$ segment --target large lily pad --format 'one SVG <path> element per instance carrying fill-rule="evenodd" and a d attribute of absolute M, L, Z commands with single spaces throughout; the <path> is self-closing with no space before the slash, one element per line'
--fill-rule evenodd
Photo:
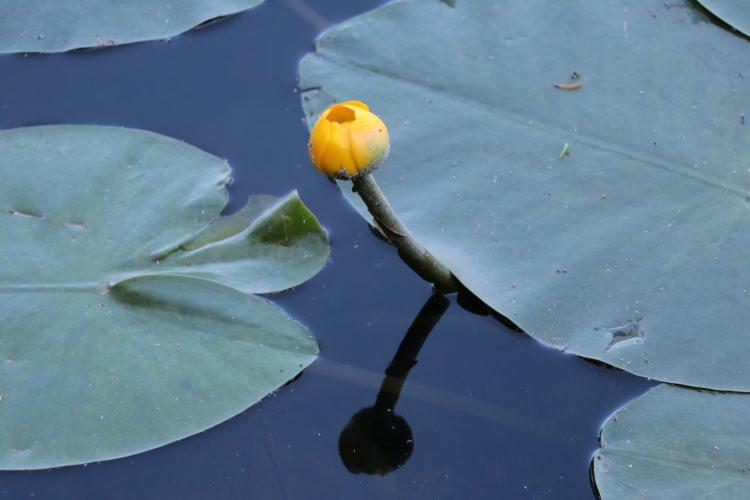
<path fill-rule="evenodd" d="M 750 487 L 750 395 L 740 394 L 725 394 L 681 388 L 662 384 L 624 407 L 609 419 L 602 430 L 601 448 L 594 457 L 594 472 L 596 484 L 603 500 L 656 498 L 664 499 L 707 498 L 745 498 Z"/>
<path fill-rule="evenodd" d="M 750 4 L 745 0 L 698 0 L 705 8 L 735 29 L 750 37 Z"/>
<path fill-rule="evenodd" d="M 708 21 L 699 10 L 684 2 L 608 0 L 575 2 L 467 0 L 450 7 L 436 0 L 410 0 L 391 3 L 333 28 L 318 39 L 317 51 L 303 60 L 299 75 L 308 121 L 334 100 L 362 99 L 390 125 L 392 156 L 374 175 L 413 233 L 479 297 L 543 343 L 648 377 L 696 386 L 750 391 L 746 354 L 750 349 L 750 213 L 750 125 L 741 117 L 750 100 L 750 44 Z M 555 88 L 553 83 L 573 83 L 571 71 L 581 74 L 577 91 Z M 369 217 L 346 183 L 341 186 L 364 217 Z M 569 156 L 561 155 L 567 142 Z"/>
<path fill-rule="evenodd" d="M 229 169 L 226 162 L 184 143 L 148 132 L 109 127 L 55 126 L 0 131 L 0 364 L 0 469 L 32 469 L 111 459 L 147 450 L 204 430 L 246 409 L 299 373 L 317 356 L 317 345 L 307 330 L 265 299 L 248 294 L 278 291 L 297 285 L 317 273 L 329 255 L 326 234 L 295 193 L 281 199 L 252 198 L 245 209 L 232 216 L 218 218 L 225 204 Z"/>
<path fill-rule="evenodd" d="M 211 19 L 232 14 L 257 5 L 264 0 L 172 0 L 168 1 L 132 0 L 0 0 L 0 53 L 23 52 L 60 52 L 78 48 L 110 46 L 148 40 L 163 39 L 177 35 Z"/>

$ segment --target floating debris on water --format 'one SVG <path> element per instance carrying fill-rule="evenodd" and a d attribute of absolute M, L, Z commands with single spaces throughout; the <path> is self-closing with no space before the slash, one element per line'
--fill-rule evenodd
<path fill-rule="evenodd" d="M 580 81 L 581 75 L 574 69 L 570 72 L 570 77 L 573 82 L 563 83 L 555 83 L 552 85 L 556 88 L 564 90 L 574 90 L 578 89 L 582 86 L 582 82 Z"/>
<path fill-rule="evenodd" d="M 577 82 L 565 83 L 555 83 L 552 85 L 556 88 L 566 90 L 574 90 L 579 89 L 582 85 L 580 81 L 575 81 Z"/>

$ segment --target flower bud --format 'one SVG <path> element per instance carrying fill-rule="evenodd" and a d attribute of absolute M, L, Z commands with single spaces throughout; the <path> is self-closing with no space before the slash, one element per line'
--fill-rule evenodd
<path fill-rule="evenodd" d="M 311 161 L 316 168 L 327 175 L 343 179 L 348 179 L 371 172 L 387 157 L 390 147 L 387 127 L 379 117 L 371 112 L 365 103 L 357 101 L 347 101 L 330 106 L 320 115 L 310 134 L 309 151 Z"/>

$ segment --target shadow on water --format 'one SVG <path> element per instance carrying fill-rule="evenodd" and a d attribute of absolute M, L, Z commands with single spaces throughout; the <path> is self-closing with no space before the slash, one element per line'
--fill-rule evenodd
<path fill-rule="evenodd" d="M 410 326 L 386 370 L 374 405 L 362 409 L 353 415 L 340 434 L 338 446 L 341 458 L 346 468 L 353 474 L 362 473 L 383 476 L 390 473 L 404 465 L 414 450 L 413 432 L 406 419 L 394 412 L 410 370 L 416 365 L 419 353 L 427 339 L 450 305 L 450 298 L 436 293 L 428 298 Z M 511 331 L 525 334 L 521 329 L 506 317 L 495 311 L 459 282 L 459 290 L 456 296 L 457 304 L 470 313 L 482 316 L 492 316 Z M 465 411 L 476 403 L 455 404 L 454 409 L 461 408 Z M 377 236 L 383 238 L 374 231 Z"/>
<path fill-rule="evenodd" d="M 451 300 L 443 295 L 433 294 L 427 300 L 411 324 L 386 370 L 373 405 L 361 409 L 354 414 L 344 427 L 339 436 L 338 449 L 343 464 L 350 473 L 384 476 L 397 470 L 409 460 L 415 448 L 415 442 L 413 432 L 406 418 L 396 413 L 396 406 L 402 394 L 407 377 L 418 361 L 419 354 L 429 336 L 450 306 Z M 444 407 L 456 412 L 478 417 L 514 428 L 518 431 L 536 435 L 548 441 L 551 447 L 564 445 L 564 429 L 528 415 L 522 415 L 499 406 L 420 384 L 414 384 L 408 396 L 413 399 Z M 513 333 L 521 333 L 525 339 L 535 342 L 509 319 L 492 309 L 469 290 L 461 285 L 455 297 L 457 304 L 464 310 L 474 315 L 492 317 Z M 367 373 L 322 358 L 318 366 L 318 373 L 342 381 L 365 387 L 374 387 L 375 374 Z M 620 370 L 600 361 L 582 358 L 582 360 L 600 368 L 621 372 Z M 592 462 L 589 468 L 589 481 L 594 497 L 600 498 L 594 479 Z"/>
<path fill-rule="evenodd" d="M 450 304 L 449 299 L 441 295 L 432 295 L 422 308 L 407 332 L 386 372 L 374 405 L 361 410 L 354 415 L 342 432 L 339 439 L 339 452 L 345 465 L 350 472 L 383 475 L 387 474 L 402 466 L 410 457 L 414 447 L 414 442 L 411 429 L 406 420 L 394 412 L 408 373 L 417 362 L 417 356 L 427 338 Z"/>

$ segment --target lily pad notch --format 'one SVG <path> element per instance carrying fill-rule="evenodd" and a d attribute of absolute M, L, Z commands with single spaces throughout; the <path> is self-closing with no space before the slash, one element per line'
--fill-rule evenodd
<path fill-rule="evenodd" d="M 294 192 L 280 199 L 266 196 L 251 197 L 243 210 L 230 216 L 219 216 L 228 201 L 225 189 L 230 171 L 226 161 L 174 139 L 141 130 L 92 126 L 49 126 L 0 131 L 0 307 L 3 320 L 0 331 L 0 470 L 49 468 L 118 458 L 156 448 L 210 428 L 241 412 L 296 376 L 317 357 L 318 346 L 308 330 L 266 299 L 257 295 L 286 290 L 311 278 L 325 265 L 329 252 L 327 234 Z"/>

